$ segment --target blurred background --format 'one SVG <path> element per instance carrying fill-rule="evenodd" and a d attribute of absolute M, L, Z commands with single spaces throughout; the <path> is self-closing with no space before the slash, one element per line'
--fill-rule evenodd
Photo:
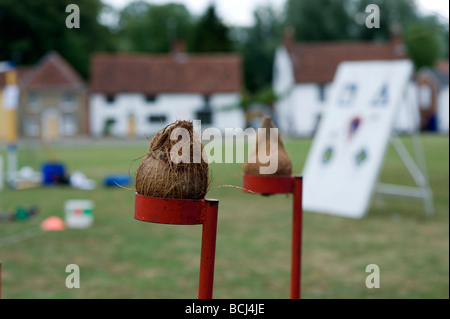
<path fill-rule="evenodd" d="M 143 223 L 133 220 L 135 172 L 153 134 L 176 119 L 200 119 L 203 127 L 259 127 L 262 115 L 271 115 L 282 133 L 296 174 L 301 172 L 322 115 L 336 69 L 342 61 L 410 59 L 415 65 L 406 100 L 414 117 L 401 112 L 394 126 L 408 149 L 414 146 L 407 136 L 420 131 L 436 213 L 430 218 L 425 218 L 422 206 L 408 200 L 378 199 L 371 204 L 369 215 L 361 221 L 310 213 L 304 215 L 302 289 L 304 298 L 448 298 L 448 210 L 449 50 L 448 1 L 393 0 L 290 0 L 216 1 L 41 0 L 0 0 L 0 249 L 2 298 L 196 298 L 200 233 L 198 228 L 188 229 Z M 234 188 L 212 188 L 207 196 L 220 199 L 215 288 L 216 298 L 287 298 L 289 285 L 290 201 L 283 197 L 251 197 Z M 213 185 L 241 185 L 241 164 L 211 164 Z M 380 179 L 398 183 L 413 183 L 401 161 L 390 148 Z M 365 266 L 376 262 L 382 271 L 382 289 L 368 289 L 365 285 Z M 68 289 L 64 284 L 67 264 L 78 264 L 81 270 L 81 289 Z M 366 6 L 373 3 L 380 7 L 380 28 L 366 27 Z M 79 7 L 79 28 L 67 27 L 78 18 L 65 8 L 73 2 Z M 60 233 L 46 230 L 66 229 Z"/>
<path fill-rule="evenodd" d="M 126 1 L 122 0 L 94 1 L 78 1 L 80 28 L 67 28 L 64 23 L 70 13 L 65 10 L 70 1 L 19 2 L 1 0 L 0 61 L 9 61 L 17 66 L 21 87 L 21 104 L 37 104 L 42 97 L 41 88 L 59 87 L 61 97 L 55 97 L 67 104 L 75 103 L 76 112 L 61 112 L 56 108 L 51 109 L 44 105 L 31 117 L 26 107 L 20 112 L 19 131 L 21 136 L 98 136 L 111 134 L 120 136 L 152 134 L 175 117 L 195 116 L 217 127 L 257 126 L 259 113 L 274 112 L 277 100 L 283 100 L 287 95 L 285 87 L 311 84 L 312 88 L 303 86 L 305 105 L 299 112 L 305 119 L 298 119 L 290 124 L 284 122 L 278 123 L 282 131 L 291 135 L 311 136 L 318 123 L 336 67 L 343 60 L 369 60 L 411 58 L 418 72 L 417 81 L 433 82 L 423 86 L 420 127 L 424 130 L 438 131 L 439 111 L 445 119 L 448 107 L 440 93 L 448 87 L 448 7 L 447 3 L 411 0 L 381 1 L 343 0 L 310 2 L 297 0 L 247 1 L 243 3 L 232 1 Z M 145 102 L 153 102 L 157 108 L 166 101 L 176 110 L 141 111 L 124 109 L 118 105 L 115 116 L 105 114 L 103 99 L 110 103 L 119 95 L 125 103 L 138 103 L 120 95 L 131 92 L 144 96 Z M 63 79 L 54 73 L 40 79 L 30 75 L 34 69 L 46 69 L 45 63 L 63 64 L 70 69 L 71 90 L 63 91 Z M 372 2 L 378 4 L 380 11 L 380 28 L 367 28 L 365 8 Z M 188 103 L 193 105 L 178 111 L 177 102 L 165 93 L 195 93 L 202 98 Z M 294 82 L 290 83 L 283 66 L 282 48 L 287 48 L 294 61 Z M 187 87 L 175 73 L 188 72 L 190 76 L 189 82 L 205 81 L 206 74 L 214 78 L 208 87 L 200 83 L 195 87 Z M 178 59 L 164 60 L 166 73 L 158 74 L 155 64 L 161 63 L 149 55 L 170 56 L 178 55 Z M 135 68 L 146 74 L 157 74 L 149 80 L 132 76 Z M 180 60 L 184 53 L 192 57 L 185 67 L 176 66 Z M 222 110 L 228 107 L 241 109 L 215 116 L 213 111 Z M 295 60 L 305 61 L 307 68 L 297 67 Z M 448 130 L 448 121 L 442 120 L 442 130 Z M 115 58 L 99 53 L 116 53 Z M 106 87 L 105 80 L 113 82 Z M 367 48 L 368 42 L 376 45 Z M 116 118 L 119 112 L 124 119 Z M 43 126 L 56 127 L 44 130 Z M 135 54 L 144 54 L 139 59 Z"/>

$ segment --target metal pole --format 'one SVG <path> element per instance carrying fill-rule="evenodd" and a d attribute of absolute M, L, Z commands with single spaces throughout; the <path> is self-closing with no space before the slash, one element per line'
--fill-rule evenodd
<path fill-rule="evenodd" d="M 291 278 L 291 299 L 300 299 L 301 265 L 301 255 L 302 233 L 302 176 L 294 176 L 293 187 L 293 216 L 292 235 Z"/>
<path fill-rule="evenodd" d="M 198 299 L 211 299 L 213 294 L 214 269 L 218 212 L 218 207 L 219 201 L 214 199 L 193 200 L 185 199 L 168 199 L 145 196 L 135 193 L 135 219 L 142 221 L 154 223 L 178 225 L 202 225 L 202 238 L 200 264 Z"/>
<path fill-rule="evenodd" d="M 218 207 L 219 202 L 216 200 L 205 200 L 205 212 L 202 233 L 202 241 L 200 265 L 199 286 L 198 299 L 212 299 L 213 293 L 214 272 L 215 260 L 216 239 L 217 229 Z"/>
<path fill-rule="evenodd" d="M 293 207 L 292 236 L 291 259 L 291 284 L 290 291 L 291 299 L 300 299 L 301 267 L 301 256 L 302 234 L 302 176 L 266 176 L 244 175 L 243 180 L 243 184 L 244 192 L 251 192 L 265 195 L 276 194 L 293 194 Z"/>

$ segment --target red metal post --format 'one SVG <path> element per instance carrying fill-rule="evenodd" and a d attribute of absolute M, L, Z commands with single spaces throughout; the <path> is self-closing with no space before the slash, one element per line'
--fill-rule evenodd
<path fill-rule="evenodd" d="M 135 218 L 142 221 L 157 223 L 183 225 L 196 225 L 203 224 L 202 235 L 202 241 L 199 278 L 199 290 L 198 295 L 199 299 L 211 299 L 213 294 L 213 286 L 216 242 L 218 211 L 218 200 L 210 199 L 195 200 L 171 199 L 158 198 L 140 195 L 136 193 L 135 198 Z"/>
<path fill-rule="evenodd" d="M 290 295 L 291 299 L 300 299 L 301 267 L 301 256 L 302 222 L 302 176 L 264 176 L 244 175 L 243 180 L 243 185 L 244 191 L 249 191 L 264 195 L 293 193 L 293 210 L 292 233 L 291 262 L 291 280 Z"/>
<path fill-rule="evenodd" d="M 302 177 L 294 177 L 293 198 L 293 213 L 292 232 L 291 273 L 291 299 L 300 299 L 301 266 L 301 255 L 302 233 Z"/>
<path fill-rule="evenodd" d="M 202 242 L 201 253 L 198 298 L 201 299 L 212 299 L 213 291 L 215 256 L 218 212 L 218 200 L 205 200 L 204 210 L 205 210 L 202 233 Z"/>

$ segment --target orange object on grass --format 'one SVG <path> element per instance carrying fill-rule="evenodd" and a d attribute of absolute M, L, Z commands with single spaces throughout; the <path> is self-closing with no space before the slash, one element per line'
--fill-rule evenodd
<path fill-rule="evenodd" d="M 55 216 L 53 216 L 46 218 L 41 224 L 41 229 L 47 231 L 60 231 L 65 229 L 65 225 L 64 221 L 60 218 Z"/>

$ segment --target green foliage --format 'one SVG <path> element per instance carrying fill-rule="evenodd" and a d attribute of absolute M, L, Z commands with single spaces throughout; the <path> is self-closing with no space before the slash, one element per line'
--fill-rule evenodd
<path fill-rule="evenodd" d="M 432 26 L 421 23 L 417 23 L 410 25 L 406 31 L 405 38 L 405 42 L 409 55 L 413 61 L 417 70 L 427 66 L 432 67 L 441 55 L 441 47 L 439 38 L 435 28 Z"/>
<path fill-rule="evenodd" d="M 385 41 L 390 39 L 393 29 L 397 29 L 404 30 L 409 24 L 418 20 L 417 8 L 413 0 L 397 0 L 393 1 L 385 0 L 360 0 L 355 7 L 355 15 L 359 18 L 355 21 L 357 22 L 354 28 L 354 33 L 357 38 L 363 40 L 383 40 Z M 365 7 L 370 4 L 374 4 L 378 5 L 380 12 L 380 28 L 367 28 L 365 24 L 365 19 L 368 13 L 365 13 Z"/>
<path fill-rule="evenodd" d="M 203 16 L 197 22 L 194 27 L 189 47 L 191 52 L 230 52 L 233 48 L 233 44 L 229 36 L 229 27 L 224 24 L 217 15 L 214 5 L 210 5 Z"/>
<path fill-rule="evenodd" d="M 255 92 L 253 93 L 246 91 L 242 93 L 242 95 L 241 106 L 245 109 L 247 109 L 252 103 L 261 104 L 269 106 L 273 106 L 273 104 L 277 101 L 278 97 L 273 90 L 271 85 L 266 85 Z"/>
<path fill-rule="evenodd" d="M 313 1 L 305 0 L 287 0 L 286 7 L 286 24 L 295 28 L 296 41 L 323 41 L 348 39 L 350 36 L 348 32 L 353 22 L 350 14 L 347 8 L 349 4 L 349 0 L 317 0 Z"/>
<path fill-rule="evenodd" d="M 80 10 L 80 29 L 67 29 L 64 22 L 69 13 L 65 13 L 66 6 L 75 2 L 71 0 L 0 0 L 0 60 L 12 60 L 19 64 L 33 65 L 46 53 L 51 50 L 58 51 L 83 77 L 88 78 L 89 62 L 91 54 L 98 51 L 116 51 L 161 53 L 170 51 L 172 43 L 176 40 L 184 40 L 190 52 L 228 52 L 236 50 L 242 54 L 245 89 L 248 93 L 248 101 L 252 101 L 272 83 L 273 62 L 276 48 L 280 45 L 284 27 L 294 26 L 297 41 L 372 40 L 387 41 L 394 27 L 400 27 L 404 34 L 408 50 L 417 67 L 433 64 L 436 59 L 448 56 L 448 23 L 445 27 L 436 19 L 419 15 L 414 0 L 286 0 L 284 12 L 278 13 L 268 5 L 257 6 L 254 11 L 254 24 L 249 27 L 230 27 L 223 23 L 217 14 L 214 4 L 210 5 L 202 16 L 194 17 L 182 3 L 172 3 L 158 5 L 142 0 L 133 1 L 118 13 L 98 0 L 76 0 Z M 365 26 L 366 6 L 373 3 L 380 7 L 380 28 L 369 29 Z M 105 27 L 102 17 L 117 14 L 117 20 Z"/>
<path fill-rule="evenodd" d="M 247 88 L 252 94 L 266 86 L 271 85 L 272 77 L 274 56 L 276 49 L 280 42 L 282 30 L 282 24 L 281 19 L 270 6 L 259 6 L 254 12 L 255 24 L 249 28 L 241 30 L 242 36 L 245 40 L 239 43 L 239 51 L 242 52 L 244 61 L 244 79 Z"/>
<path fill-rule="evenodd" d="M 50 0 L 35 1 L 31 0 L 0 0 L 0 60 L 11 60 L 21 64 L 34 64 L 47 52 L 51 50 L 57 51 L 67 59 L 69 63 L 86 78 L 88 74 L 89 62 L 91 52 L 115 49 L 115 42 L 108 28 L 98 23 L 97 19 L 103 7 L 101 0 L 80 0 L 76 2 L 80 10 L 80 28 L 68 29 L 65 24 L 66 19 L 69 14 L 65 12 L 66 6 L 74 2 L 70 0 L 62 0 L 58 1 Z"/>
<path fill-rule="evenodd" d="M 193 25 L 193 19 L 190 13 L 184 5 L 172 3 L 161 5 L 156 5 L 150 4 L 144 1 L 136 1 L 131 3 L 122 10 L 120 16 L 120 26 L 121 30 L 118 35 L 120 40 L 120 49 L 126 51 L 160 53 L 170 51 L 172 43 L 176 40 L 182 40 L 187 41 L 191 33 Z"/>

